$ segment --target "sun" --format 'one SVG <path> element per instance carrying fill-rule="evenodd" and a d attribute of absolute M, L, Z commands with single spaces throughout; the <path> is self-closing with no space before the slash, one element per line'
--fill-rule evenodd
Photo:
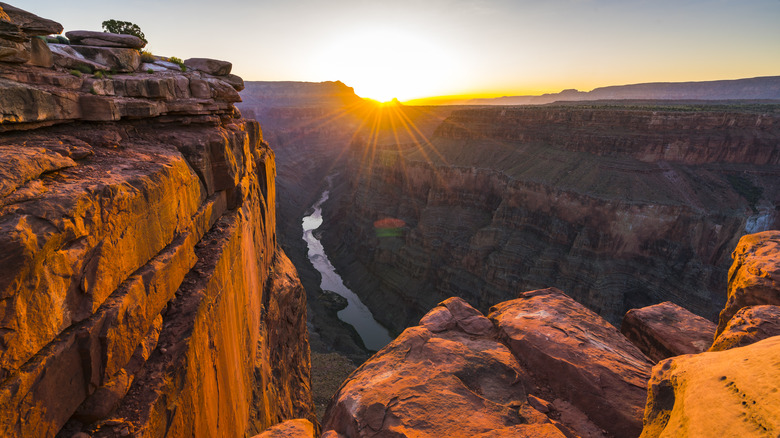
<path fill-rule="evenodd" d="M 352 87 L 359 96 L 376 100 L 380 102 L 388 102 L 395 98 L 402 101 L 414 98 L 436 95 L 454 85 L 457 75 L 454 60 L 447 50 L 434 43 L 431 39 L 402 30 L 384 28 L 386 29 L 355 29 L 331 40 L 320 53 L 315 68 L 325 80 L 339 80 Z"/>

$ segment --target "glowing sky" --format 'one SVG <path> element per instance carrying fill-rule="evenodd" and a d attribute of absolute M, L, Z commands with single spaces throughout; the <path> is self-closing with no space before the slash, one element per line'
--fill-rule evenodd
<path fill-rule="evenodd" d="M 358 95 L 385 100 L 395 96 L 404 99 L 441 95 L 485 94 L 492 95 L 537 94 L 571 88 L 587 91 L 600 86 L 663 81 L 694 81 L 780 75 L 780 0 L 315 0 L 266 1 L 262 0 L 151 0 L 129 1 L 97 0 L 23 0 L 10 3 L 63 24 L 67 30 L 87 29 L 100 30 L 100 22 L 110 18 L 138 23 L 150 42 L 148 49 L 158 55 L 182 57 L 210 57 L 232 61 L 235 73 L 247 80 L 341 81 L 355 88 Z"/>

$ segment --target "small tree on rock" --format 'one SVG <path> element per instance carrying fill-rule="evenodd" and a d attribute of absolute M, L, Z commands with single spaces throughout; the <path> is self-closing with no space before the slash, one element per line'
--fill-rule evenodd
<path fill-rule="evenodd" d="M 133 35 L 148 43 L 144 35 L 139 26 L 133 23 L 125 21 L 120 21 L 111 19 L 102 22 L 102 27 L 105 32 L 121 34 Z"/>

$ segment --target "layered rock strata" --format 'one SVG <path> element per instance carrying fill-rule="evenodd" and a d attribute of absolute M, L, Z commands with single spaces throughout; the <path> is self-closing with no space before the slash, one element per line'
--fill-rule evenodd
<path fill-rule="evenodd" d="M 105 76 L 73 75 L 59 68 L 0 63 L 0 198 L 0 406 L 0 436 L 70 436 L 82 432 L 95 436 L 249 436 L 285 419 L 308 417 L 315 421 L 311 397 L 305 294 L 293 266 L 275 243 L 275 156 L 263 139 L 257 122 L 242 119 L 231 103 L 239 99 L 234 87 L 220 79 L 198 72 L 167 72 Z"/>
<path fill-rule="evenodd" d="M 513 296 L 516 290 L 557 286 L 616 325 L 628 310 L 669 300 L 710 320 L 722 309 L 730 254 L 741 235 L 778 226 L 780 198 L 780 122 L 776 114 L 696 111 L 659 111 L 625 108 L 539 108 L 460 109 L 439 125 L 431 141 L 421 146 L 355 144 L 342 181 L 325 205 L 324 244 L 334 264 L 371 309 L 379 309 L 380 322 L 399 331 L 447 296 L 463 296 L 482 310 Z M 390 236 L 379 234 L 374 222 L 388 218 L 401 220 L 406 225 Z"/>
<path fill-rule="evenodd" d="M 704 352 L 711 346 L 715 331 L 716 325 L 712 322 L 690 312 L 685 309 L 670 302 L 666 302 L 643 308 L 630 310 L 622 320 L 621 331 L 629 340 L 636 345 L 651 359 L 656 362 L 669 357 L 685 354 L 694 354 Z"/>
<path fill-rule="evenodd" d="M 460 298 L 450 298 L 426 314 L 418 326 L 409 328 L 352 374 L 333 398 L 324 419 L 323 436 L 418 436 L 422 437 L 461 436 L 527 436 L 542 437 L 585 436 L 637 436 L 641 429 L 642 408 L 645 402 L 645 386 L 652 364 L 643 354 L 604 320 L 554 288 L 523 293 L 518 299 L 497 305 L 487 318 Z"/>

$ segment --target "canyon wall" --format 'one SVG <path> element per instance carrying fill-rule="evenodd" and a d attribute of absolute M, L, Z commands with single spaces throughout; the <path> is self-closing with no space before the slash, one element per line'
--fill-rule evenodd
<path fill-rule="evenodd" d="M 3 30 L 15 25 L 18 57 L 0 59 L 0 230 L 0 405 L 0 436 L 72 436 L 80 431 L 96 436 L 247 436 L 288 418 L 313 417 L 304 291 L 294 268 L 276 242 L 274 153 L 263 140 L 258 122 L 242 119 L 232 104 L 239 100 L 240 79 L 229 74 L 230 64 L 212 60 L 187 60 L 188 72 L 160 57 L 142 65 L 135 49 L 69 45 L 68 50 L 35 38 L 36 25 L 47 22 L 26 12 L 8 8 Z M 88 51 L 123 54 L 126 72 L 110 74 L 106 58 L 68 55 L 70 49 Z M 103 67 L 94 74 L 79 73 L 74 66 Z M 42 34 L 61 32 L 50 25 Z"/>
<path fill-rule="evenodd" d="M 376 313 L 380 322 L 398 331 L 414 322 L 437 303 L 450 296 L 461 296 L 482 311 L 522 290 L 552 286 L 560 288 L 613 323 L 618 323 L 627 310 L 669 300 L 711 320 L 722 307 L 730 254 L 742 234 L 778 227 L 780 198 L 780 117 L 775 113 L 684 111 L 619 108 L 540 107 L 536 108 L 486 108 L 455 111 L 424 145 L 373 145 L 355 142 L 340 185 L 334 190 L 333 203 L 326 204 L 324 242 L 336 266 Z M 392 234 L 382 230 L 377 221 L 387 218 L 401 220 Z"/>

